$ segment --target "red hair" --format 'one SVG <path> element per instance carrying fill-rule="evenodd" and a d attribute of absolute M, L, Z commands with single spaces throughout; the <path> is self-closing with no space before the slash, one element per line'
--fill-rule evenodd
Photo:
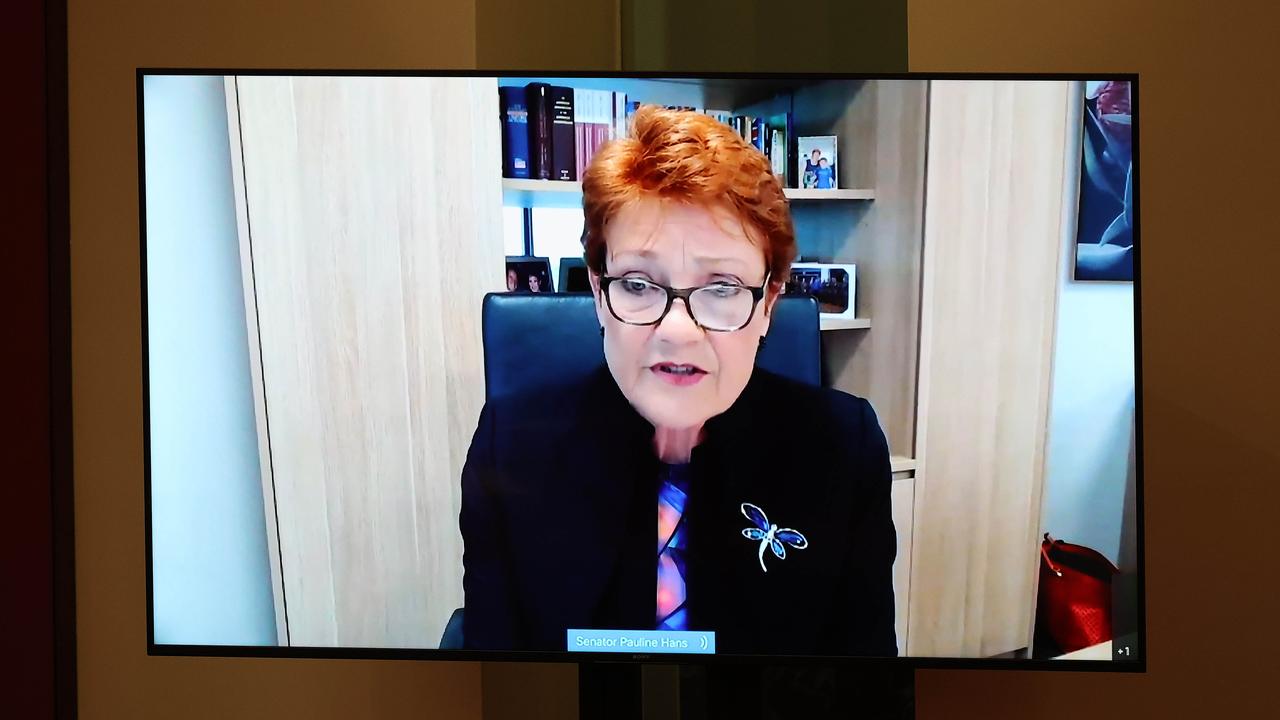
<path fill-rule="evenodd" d="M 672 199 L 705 206 L 726 205 L 741 219 L 749 238 L 761 245 L 771 284 L 777 290 L 788 278 L 790 265 L 796 255 L 795 234 L 787 199 L 767 157 L 724 123 L 698 112 L 669 110 L 653 105 L 642 105 L 634 115 L 628 136 L 605 145 L 596 153 L 583 178 L 584 235 L 585 263 L 593 273 L 604 275 L 607 247 L 604 227 L 624 205 L 646 198 Z"/>

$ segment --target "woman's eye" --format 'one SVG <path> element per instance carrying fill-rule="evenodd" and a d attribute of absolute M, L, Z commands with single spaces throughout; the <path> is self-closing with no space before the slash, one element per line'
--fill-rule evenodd
<path fill-rule="evenodd" d="M 708 290 L 715 298 L 728 298 L 736 296 L 741 289 L 737 286 L 725 284 L 708 285 Z"/>
<path fill-rule="evenodd" d="M 629 278 L 623 278 L 620 282 L 626 292 L 634 294 L 642 294 L 651 289 L 653 287 L 647 282 L 639 279 Z"/>

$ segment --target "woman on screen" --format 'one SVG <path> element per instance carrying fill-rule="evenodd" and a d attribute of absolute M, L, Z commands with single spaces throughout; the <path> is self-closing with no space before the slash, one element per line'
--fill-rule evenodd
<path fill-rule="evenodd" d="M 890 511 L 890 466 L 886 441 L 869 402 L 842 392 L 799 384 L 754 366 L 795 252 L 794 230 L 783 190 L 768 161 L 728 127 L 702 114 L 645 107 L 636 112 L 630 136 L 601 148 L 584 176 L 585 254 L 607 362 L 589 377 L 571 378 L 534 394 L 486 403 L 463 470 L 461 528 L 464 541 L 464 647 L 491 650 L 565 650 L 567 628 L 714 630 L 719 653 L 895 656 L 892 572 L 896 542 Z"/>

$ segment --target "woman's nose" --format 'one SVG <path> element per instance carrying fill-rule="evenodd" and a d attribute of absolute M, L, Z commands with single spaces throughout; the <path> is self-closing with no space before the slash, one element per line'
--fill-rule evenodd
<path fill-rule="evenodd" d="M 703 331 L 693 319 L 686 300 L 682 298 L 676 298 L 669 312 L 658 325 L 656 331 L 657 336 L 666 341 L 679 343 L 694 342 L 702 338 Z"/>

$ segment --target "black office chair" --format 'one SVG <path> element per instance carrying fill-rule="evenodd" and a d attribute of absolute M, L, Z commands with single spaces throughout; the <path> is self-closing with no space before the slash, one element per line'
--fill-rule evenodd
<path fill-rule="evenodd" d="M 566 375 L 585 374 L 605 363 L 593 295 L 557 293 L 533 294 L 490 293 L 484 298 L 482 311 L 486 396 L 490 400 L 563 380 Z M 757 366 L 792 379 L 814 385 L 821 382 L 820 330 L 818 305 L 812 297 L 782 296 L 776 304 L 765 346 L 757 358 Z M 463 608 L 452 613 L 441 640 L 441 649 L 461 649 Z"/>
<path fill-rule="evenodd" d="M 482 315 L 486 391 L 487 400 L 562 381 L 564 377 L 585 374 L 604 363 L 603 351 L 595 309 L 595 298 L 590 295 L 555 293 L 535 295 L 492 293 L 484 297 Z M 789 378 L 815 385 L 820 384 L 821 366 L 819 315 L 817 303 L 811 297 L 783 296 L 776 305 L 765 347 L 757 358 L 758 366 Z"/>

